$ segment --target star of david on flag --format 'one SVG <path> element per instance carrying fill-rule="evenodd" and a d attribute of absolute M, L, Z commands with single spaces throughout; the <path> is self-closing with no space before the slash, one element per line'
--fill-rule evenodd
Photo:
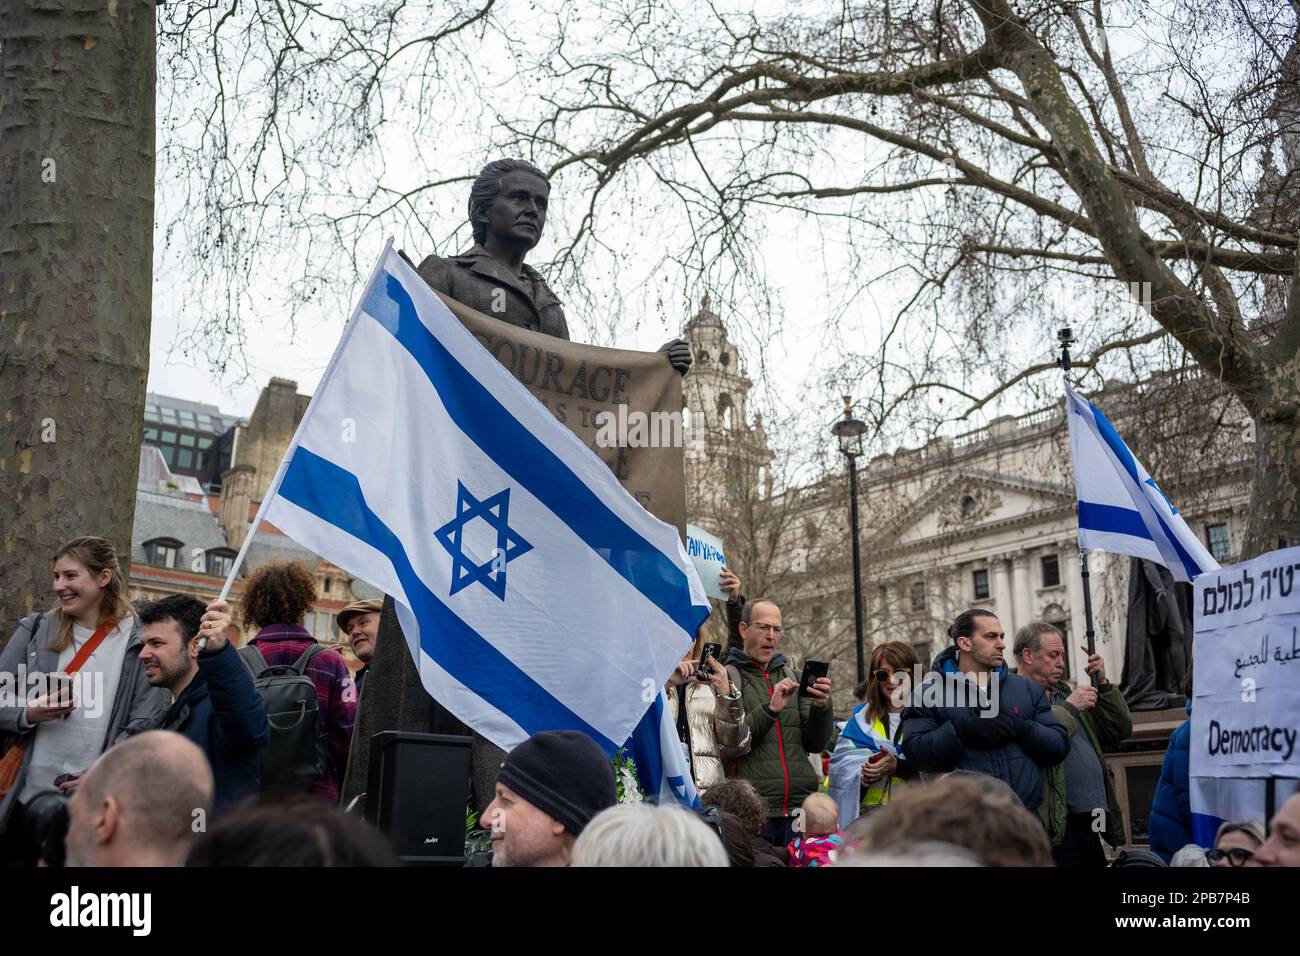
<path fill-rule="evenodd" d="M 482 584 L 501 600 L 505 600 L 506 564 L 533 549 L 532 545 L 508 525 L 509 488 L 480 501 L 458 480 L 457 490 L 456 517 L 437 530 L 434 535 L 453 558 L 450 597 L 476 581 Z M 467 525 L 475 519 L 480 519 L 496 532 L 496 548 L 486 561 L 477 562 L 474 555 L 466 554 L 463 533 Z"/>

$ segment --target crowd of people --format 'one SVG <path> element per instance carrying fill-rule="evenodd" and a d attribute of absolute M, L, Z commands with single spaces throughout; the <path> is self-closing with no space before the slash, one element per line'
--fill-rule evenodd
<path fill-rule="evenodd" d="M 829 676 L 802 677 L 782 651 L 782 611 L 774 599 L 745 600 L 737 576 L 723 570 L 729 638 L 721 654 L 706 653 L 702 634 L 667 681 L 666 696 L 701 804 L 697 809 L 620 799 L 610 756 L 579 731 L 538 732 L 506 754 L 497 771 L 493 798 L 478 820 L 491 848 L 470 856 L 466 865 L 496 867 L 607 866 L 827 867 L 832 866 L 1300 866 L 1300 794 L 1282 803 L 1266 831 L 1257 820 L 1224 822 L 1211 848 L 1192 845 L 1184 724 L 1172 739 L 1152 814 L 1151 849 L 1126 848 L 1124 821 L 1104 754 L 1132 734 L 1131 716 L 1100 655 L 1090 654 L 1083 686 L 1066 683 L 1064 635 L 1049 623 L 1029 623 L 1009 639 L 994 612 L 976 608 L 960 613 L 948 630 L 949 643 L 924 673 L 911 645 L 887 640 L 874 647 L 851 715 L 835 722 Z M 242 647 L 228 604 L 175 595 L 132 605 L 111 542 L 86 536 L 67 543 L 53 558 L 54 609 L 26 616 L 0 653 L 0 859 L 4 864 L 118 866 L 397 865 L 385 835 L 338 805 L 361 689 L 378 636 L 379 601 L 358 602 L 339 613 L 338 624 L 363 666 L 354 678 L 339 650 L 318 643 L 302 623 L 317 599 L 313 578 L 302 562 L 269 562 L 244 581 L 240 609 L 250 637 Z"/>

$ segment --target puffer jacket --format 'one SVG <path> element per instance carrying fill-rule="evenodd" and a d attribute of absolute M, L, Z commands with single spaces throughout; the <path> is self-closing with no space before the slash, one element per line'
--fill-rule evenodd
<path fill-rule="evenodd" d="M 678 723 L 681 692 L 685 688 L 686 716 L 691 752 L 691 767 L 696 788 L 698 793 L 725 779 L 725 763 L 735 760 L 749 752 L 750 734 L 745 720 L 739 685 L 733 685 L 733 695 L 719 696 L 712 687 L 692 680 L 681 686 L 669 686 L 665 689 L 673 723 Z"/>
<path fill-rule="evenodd" d="M 1107 806 L 1103 837 L 1110 846 L 1117 848 L 1125 843 L 1124 821 L 1114 788 L 1113 774 L 1105 759 L 1105 751 L 1116 747 L 1132 734 L 1132 719 L 1127 705 L 1117 685 L 1108 682 L 1100 689 L 1096 707 L 1081 712 L 1067 701 L 1053 706 L 1053 712 L 1065 727 L 1072 741 L 1076 734 L 1083 733 L 1095 752 L 1102 767 Z M 1067 825 L 1068 797 L 1064 764 L 1044 768 L 1045 798 L 1040 808 L 1040 813 L 1053 845 L 1058 845 L 1063 841 Z M 1054 687 L 1057 694 L 1066 698 L 1073 690 L 1063 680 Z"/>
<path fill-rule="evenodd" d="M 764 800 L 770 817 L 791 817 L 807 796 L 819 789 L 820 781 L 809 760 L 809 754 L 818 754 L 829 745 L 835 730 L 831 705 L 813 707 L 810 697 L 793 696 L 775 717 L 767 711 L 775 685 L 787 677 L 797 680 L 798 676 L 782 654 L 776 653 L 765 671 L 738 648 L 733 648 L 726 657 L 726 665 L 733 684 L 741 689 L 744 718 L 751 736 L 750 752 L 727 768 L 729 775 L 749 780 Z"/>
<path fill-rule="evenodd" d="M 980 707 L 962 705 L 969 683 L 957 668 L 955 645 L 938 654 L 932 666 L 932 672 L 913 693 L 913 705 L 905 708 L 901 733 L 903 753 L 919 772 L 930 773 L 963 770 L 993 776 L 1008 784 L 1028 810 L 1036 813 L 1045 796 L 1041 768 L 1060 764 L 1069 752 L 1069 739 L 1065 728 L 1054 714 L 1041 685 L 1009 672 L 1005 665 L 997 671 L 999 713 L 1023 718 L 1021 736 L 990 748 L 968 747 L 958 734 L 955 720 L 980 714 Z"/>
<path fill-rule="evenodd" d="M 1168 862 L 1179 849 L 1193 842 L 1192 817 L 1190 805 L 1189 768 L 1191 717 L 1191 700 L 1186 705 L 1188 719 L 1171 734 L 1161 769 L 1149 819 L 1148 836 L 1150 849 Z"/>
<path fill-rule="evenodd" d="M 160 720 L 160 728 L 181 733 L 204 751 L 213 772 L 214 782 L 213 819 L 219 819 L 234 805 L 245 799 L 256 799 L 260 793 L 261 752 L 271 736 L 265 704 L 256 689 L 254 681 L 233 645 L 227 643 L 219 650 L 202 650 L 197 657 L 198 673 Z"/>
<path fill-rule="evenodd" d="M 148 685 L 139 657 L 142 646 L 141 623 L 135 618 L 124 657 L 116 693 L 105 727 L 103 750 L 132 734 L 155 727 L 170 703 L 170 695 L 166 690 Z M 60 611 L 25 616 L 0 654 L 0 675 L 47 674 L 57 670 L 59 653 L 46 647 L 61 622 Z M 28 687 L 16 687 L 18 700 L 0 699 L 0 753 L 19 740 L 39 733 L 40 724 L 28 728 L 23 719 L 26 709 L 26 694 Z M 0 832 L 4 832 L 18 794 L 23 790 L 34 749 L 28 746 L 17 779 L 0 806 Z"/>

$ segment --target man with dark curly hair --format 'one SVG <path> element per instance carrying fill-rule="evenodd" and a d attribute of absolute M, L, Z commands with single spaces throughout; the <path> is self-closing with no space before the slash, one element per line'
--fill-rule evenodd
<path fill-rule="evenodd" d="M 303 625 L 306 614 L 316 605 L 317 593 L 311 571 L 303 561 L 276 560 L 262 565 L 246 579 L 241 596 L 241 608 L 245 624 L 259 631 L 241 652 L 256 675 L 265 668 L 299 665 L 315 686 L 324 748 L 324 773 L 311 789 L 313 795 L 336 805 L 347 762 L 357 705 L 356 688 L 340 651 L 320 645 Z M 274 768 L 268 767 L 264 756 L 262 772 L 264 790 L 274 778 Z"/>

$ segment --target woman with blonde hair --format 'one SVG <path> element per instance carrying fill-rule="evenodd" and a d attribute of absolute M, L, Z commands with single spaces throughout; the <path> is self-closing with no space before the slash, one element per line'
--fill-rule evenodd
<path fill-rule="evenodd" d="M 829 765 L 830 791 L 840 809 L 840 828 L 845 827 L 864 812 L 884 806 L 897 794 L 899 782 L 914 776 L 901 753 L 902 713 L 911 691 L 913 676 L 920 664 L 917 654 L 909 644 L 897 641 L 878 644 L 872 651 L 866 684 L 866 697 L 845 724 Z"/>
<path fill-rule="evenodd" d="M 10 675 L 9 689 L 0 699 L 0 733 L 5 734 L 0 769 L 0 853 L 12 859 L 29 858 L 33 848 L 25 844 L 22 821 L 25 805 L 40 793 L 58 788 L 67 793 L 99 754 L 124 737 L 154 725 L 170 701 L 165 689 L 150 687 L 140 660 L 141 627 L 128 602 L 126 586 L 113 544 L 104 538 L 85 536 L 69 541 L 52 557 L 52 589 L 58 603 L 53 609 L 25 617 L 0 654 L 0 674 Z"/>

